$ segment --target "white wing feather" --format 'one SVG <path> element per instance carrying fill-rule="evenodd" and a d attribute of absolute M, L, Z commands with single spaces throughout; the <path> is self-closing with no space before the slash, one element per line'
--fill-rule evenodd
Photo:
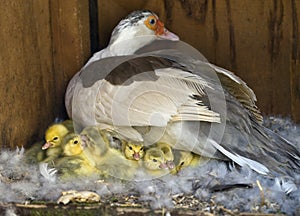
<path fill-rule="evenodd" d="M 259 173 L 265 175 L 269 173 L 269 169 L 267 167 L 260 163 L 256 161 L 244 157 L 237 154 L 234 154 L 228 151 L 224 148 L 214 141 L 210 139 L 210 143 L 218 150 L 230 159 L 239 165 L 242 166 L 248 165 L 250 168 Z"/>
<path fill-rule="evenodd" d="M 129 85 L 113 85 L 105 80 L 102 81 L 98 91 L 97 100 L 95 104 L 96 110 L 95 114 L 97 122 L 101 122 L 112 123 L 118 126 L 143 126 L 148 125 L 161 127 L 166 125 L 171 121 L 189 120 L 194 121 L 199 121 L 220 122 L 219 114 L 210 110 L 207 106 L 201 104 L 201 100 L 192 99 L 192 95 L 204 96 L 204 88 L 210 88 L 206 82 L 197 76 L 181 70 L 172 68 L 154 70 L 159 78 L 154 81 L 142 81 L 144 82 L 135 81 Z"/>

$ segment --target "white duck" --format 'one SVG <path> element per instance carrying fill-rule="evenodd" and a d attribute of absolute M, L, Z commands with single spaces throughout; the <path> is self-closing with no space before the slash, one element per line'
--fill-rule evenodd
<path fill-rule="evenodd" d="M 179 41 L 177 36 L 167 30 L 154 12 L 146 11 L 136 11 L 127 16 L 113 31 L 108 47 L 95 54 L 83 68 L 70 82 L 66 94 L 66 107 L 69 115 L 80 128 L 87 126 L 104 124 L 111 125 L 122 135 L 130 140 L 143 141 L 148 145 L 159 141 L 168 143 L 175 148 L 187 151 L 191 151 L 202 156 L 224 160 L 233 161 L 241 166 L 248 166 L 259 173 L 266 174 L 272 171 L 292 175 L 295 169 L 299 174 L 300 160 L 300 153 L 294 146 L 261 125 L 262 118 L 255 104 L 256 98 L 252 90 L 239 78 L 230 72 L 207 62 L 197 51 L 184 43 Z"/>

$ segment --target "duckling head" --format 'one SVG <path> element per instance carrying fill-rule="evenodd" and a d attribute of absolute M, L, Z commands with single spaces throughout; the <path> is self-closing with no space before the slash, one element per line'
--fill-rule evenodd
<path fill-rule="evenodd" d="M 62 144 L 63 150 L 63 154 L 66 156 L 72 156 L 79 155 L 83 152 L 84 146 L 83 147 L 80 135 L 75 134 L 71 134 L 66 136 Z"/>
<path fill-rule="evenodd" d="M 163 152 L 158 148 L 152 148 L 147 150 L 144 159 L 144 165 L 146 169 L 153 170 L 167 169 L 169 168 L 165 161 Z"/>
<path fill-rule="evenodd" d="M 101 157 L 105 155 L 109 148 L 107 142 L 105 137 L 104 139 L 104 134 L 99 132 L 99 129 L 95 126 L 90 126 L 85 128 L 84 129 L 80 134 L 81 144 L 81 146 L 85 154 L 92 158 L 94 157 L 96 158 Z"/>
<path fill-rule="evenodd" d="M 172 151 L 172 149 L 169 144 L 163 143 L 159 143 L 158 142 L 157 147 L 163 152 L 166 163 L 169 168 L 170 169 L 171 169 L 175 168 L 174 159 L 174 155 Z"/>
<path fill-rule="evenodd" d="M 126 143 L 125 145 L 124 154 L 127 159 L 133 160 L 137 160 L 137 161 L 141 159 L 142 157 L 143 159 L 144 153 L 144 146 L 140 144 L 130 143 Z"/>
<path fill-rule="evenodd" d="M 64 125 L 60 124 L 54 124 L 47 129 L 45 133 L 45 138 L 46 142 L 42 147 L 43 150 L 45 150 L 49 148 L 58 147 L 59 147 L 62 141 L 63 137 L 69 133 L 69 131 Z"/>

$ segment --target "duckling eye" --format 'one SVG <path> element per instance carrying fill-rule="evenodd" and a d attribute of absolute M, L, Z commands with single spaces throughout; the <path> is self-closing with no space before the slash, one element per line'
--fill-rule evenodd
<path fill-rule="evenodd" d="M 58 137 L 54 137 L 53 140 L 54 141 L 58 140 Z"/>
<path fill-rule="evenodd" d="M 133 147 L 129 146 L 129 149 L 132 150 L 132 148 Z"/>
<path fill-rule="evenodd" d="M 156 159 L 152 159 L 153 162 L 157 162 L 157 160 Z"/>
<path fill-rule="evenodd" d="M 114 137 L 112 137 L 113 142 L 120 141 L 118 138 Z"/>
<path fill-rule="evenodd" d="M 184 162 L 181 162 L 180 166 L 181 164 L 181 166 L 184 165 Z"/>
<path fill-rule="evenodd" d="M 143 151 L 144 149 L 144 147 L 142 147 L 141 146 L 140 151 Z"/>
<path fill-rule="evenodd" d="M 151 25 L 155 25 L 156 23 L 156 19 L 152 18 L 149 20 L 149 24 Z"/>
<path fill-rule="evenodd" d="M 78 140 L 76 140 L 72 143 L 74 144 L 78 144 Z"/>

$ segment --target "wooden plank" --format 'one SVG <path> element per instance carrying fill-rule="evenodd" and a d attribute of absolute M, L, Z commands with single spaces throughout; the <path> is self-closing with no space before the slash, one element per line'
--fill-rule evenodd
<path fill-rule="evenodd" d="M 290 74 L 291 74 L 290 78 L 291 88 L 291 105 L 292 117 L 295 121 L 300 122 L 300 2 L 295 0 L 291 0 L 292 20 L 292 45 Z"/>
<path fill-rule="evenodd" d="M 64 101 L 64 96 L 67 85 L 72 76 L 81 68 L 90 56 L 90 42 L 89 19 L 89 0 L 71 0 L 67 1 L 61 0 L 50 0 L 50 10 L 53 50 L 53 64 L 54 76 L 52 81 L 55 85 L 54 93 L 56 97 L 54 110 L 55 110 L 56 115 L 62 115 L 62 110 L 65 110 Z"/>
<path fill-rule="evenodd" d="M 77 72 L 88 58 L 90 54 L 89 45 L 89 31 L 88 0 L 82 1 L 63 1 L 55 0 L 51 1 L 39 0 L 25 0 L 23 1 L 1 1 L 0 6 L 0 24 L 1 28 L 0 35 L 0 45 L 1 49 L 0 56 L 0 86 L 1 84 L 0 95 L 1 100 L 0 107 L 1 111 L 0 118 L 0 147 L 5 148 L 19 146 L 23 146 L 34 141 L 42 138 L 46 128 L 55 118 L 64 116 L 64 96 L 66 85 L 73 74 Z"/>
<path fill-rule="evenodd" d="M 55 87 L 53 82 L 49 82 L 52 78 L 52 65 L 51 32 L 49 22 L 50 18 L 48 8 L 48 1 L 36 0 L 31 1 L 1 1 L 0 6 L 0 24 L 1 28 L 0 35 L 0 45 L 1 49 L 0 56 L 0 86 L 0 96 L 1 100 L 0 107 L 1 111 L 0 116 L 0 147 L 5 148 L 19 146 L 23 146 L 30 140 L 34 140 L 41 136 L 46 127 L 46 122 L 54 119 L 54 115 L 52 107 L 54 100 L 52 90 Z"/>

